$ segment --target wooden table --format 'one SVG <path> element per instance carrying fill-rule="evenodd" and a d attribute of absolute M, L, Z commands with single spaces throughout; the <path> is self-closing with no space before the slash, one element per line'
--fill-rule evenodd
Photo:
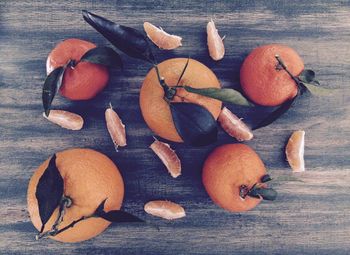
<path fill-rule="evenodd" d="M 344 1 L 151 1 L 4 1 L 0 2 L 0 219 L 0 254 L 237 254 L 348 254 L 350 247 L 350 173 L 350 99 L 350 1 Z M 323 86 L 342 89 L 330 97 L 308 97 L 271 126 L 255 131 L 256 138 L 247 143 L 259 153 L 273 176 L 291 175 L 284 157 L 284 146 L 292 131 L 303 128 L 306 132 L 305 156 L 307 172 L 296 176 L 301 180 L 274 184 L 280 195 L 275 202 L 264 202 L 252 211 L 240 214 L 229 213 L 219 208 L 211 202 L 201 183 L 201 167 L 204 159 L 215 146 L 236 142 L 221 130 L 217 144 L 202 148 L 193 148 L 180 144 L 172 144 L 183 161 L 183 175 L 177 179 L 172 179 L 158 159 L 148 147 L 152 140 L 152 133 L 143 121 L 138 104 L 138 92 L 149 65 L 123 55 L 124 71 L 113 71 L 109 86 L 93 100 L 86 102 L 71 102 L 59 96 L 54 101 L 56 108 L 67 109 L 81 114 L 86 122 L 85 128 L 78 132 L 68 131 L 48 122 L 42 117 L 41 90 L 45 75 L 45 63 L 47 55 L 57 42 L 72 37 L 89 40 L 100 45 L 108 45 L 107 41 L 82 20 L 81 9 L 86 9 L 126 25 L 140 29 L 144 21 L 149 21 L 183 37 L 183 47 L 171 52 L 158 52 L 159 59 L 190 56 L 205 63 L 216 73 L 224 87 L 239 87 L 239 68 L 245 56 L 256 46 L 272 42 L 284 43 L 296 49 L 303 58 L 307 67 L 315 70 Z M 35 230 L 30 221 L 26 209 L 26 192 L 29 179 L 38 165 L 56 151 L 72 147 L 90 147 L 105 153 L 120 167 L 126 186 L 124 209 L 158 225 L 161 231 L 141 225 L 114 225 L 92 240 L 75 244 L 64 244 L 50 240 L 34 241 Z M 114 104 L 127 126 L 128 146 L 116 153 L 108 135 L 104 121 L 104 109 L 110 101 Z M 158 198 L 176 201 L 185 207 L 188 217 L 170 222 L 147 215 L 143 211 L 144 202 Z M 214 19 L 221 34 L 226 36 L 225 43 L 227 52 L 224 60 L 216 63 L 209 58 L 207 53 L 205 27 L 210 18 Z M 248 123 L 265 113 L 263 109 L 249 110 L 229 105 L 237 115 L 246 118 Z"/>

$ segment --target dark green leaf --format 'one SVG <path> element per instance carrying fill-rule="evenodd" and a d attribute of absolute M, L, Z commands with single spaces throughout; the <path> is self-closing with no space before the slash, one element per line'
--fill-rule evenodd
<path fill-rule="evenodd" d="M 315 72 L 312 70 L 305 69 L 307 70 L 303 70 L 299 76 L 298 75 L 299 80 L 303 82 L 310 83 L 315 80 Z"/>
<path fill-rule="evenodd" d="M 132 57 L 142 59 L 150 62 L 155 63 L 154 55 L 153 54 L 147 38 L 146 38 L 145 34 L 133 28 L 117 24 L 109 20 L 84 10 L 82 11 L 84 20 L 100 33 L 116 47 L 128 55 Z"/>
<path fill-rule="evenodd" d="M 59 67 L 53 70 L 47 77 L 44 83 L 43 89 L 42 92 L 42 100 L 45 113 L 46 116 L 48 116 L 50 111 L 52 102 L 55 96 L 62 84 L 62 83 L 64 72 L 66 68 L 64 65 L 63 67 Z"/>
<path fill-rule="evenodd" d="M 269 174 L 265 174 L 265 175 L 261 177 L 261 183 L 265 183 L 271 181 L 272 179 Z"/>
<path fill-rule="evenodd" d="M 107 212 L 104 211 L 104 205 L 106 200 L 107 199 L 103 200 L 96 210 L 94 214 L 95 217 L 100 217 L 111 222 L 144 222 L 143 220 L 131 214 L 124 211 L 118 210 L 114 210 Z"/>
<path fill-rule="evenodd" d="M 254 187 L 248 193 L 249 196 L 257 198 L 263 198 L 264 200 L 268 200 L 272 201 L 276 199 L 277 195 L 277 193 L 274 189 L 270 188 Z"/>
<path fill-rule="evenodd" d="M 222 89 L 218 88 L 203 88 L 201 89 L 197 88 L 193 88 L 189 86 L 184 86 L 185 90 L 189 92 L 198 94 L 219 100 L 223 102 L 230 103 L 238 105 L 247 106 L 252 106 L 252 104 L 239 92 L 233 89 L 223 88 Z"/>
<path fill-rule="evenodd" d="M 171 103 L 170 106 L 171 111 L 173 120 L 177 131 L 180 136 L 184 142 L 194 146 L 202 146 L 210 144 L 216 141 L 218 132 L 217 127 L 217 123 L 211 113 L 205 108 L 197 104 L 189 103 Z"/>
<path fill-rule="evenodd" d="M 333 91 L 333 90 L 320 87 L 320 86 L 309 83 L 304 82 L 299 85 L 302 86 L 308 91 L 312 94 L 314 95 L 321 96 L 330 96 Z"/>
<path fill-rule="evenodd" d="M 295 101 L 299 96 L 299 94 L 292 99 L 287 101 L 280 106 L 275 110 L 272 112 L 256 126 L 253 129 L 253 130 L 261 128 L 267 126 L 272 123 L 276 120 L 282 115 L 290 109 L 295 102 Z"/>
<path fill-rule="evenodd" d="M 121 67 L 122 65 L 122 61 L 118 53 L 113 50 L 112 48 L 108 47 L 97 47 L 88 51 L 82 56 L 81 61 L 91 62 L 91 63 L 103 65 L 109 67 Z"/>
<path fill-rule="evenodd" d="M 56 155 L 53 155 L 49 162 L 48 166 L 40 178 L 37 186 L 35 195 L 38 201 L 39 213 L 42 223 L 42 227 L 40 232 L 42 232 L 46 223 L 50 218 L 55 209 L 58 207 L 63 196 L 63 180 L 57 168 L 56 163 Z"/>

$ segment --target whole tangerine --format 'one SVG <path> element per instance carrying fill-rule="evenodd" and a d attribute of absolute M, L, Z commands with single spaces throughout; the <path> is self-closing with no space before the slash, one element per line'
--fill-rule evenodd
<path fill-rule="evenodd" d="M 88 51 L 96 47 L 96 45 L 90 42 L 83 40 L 72 38 L 63 41 L 56 45 L 54 49 L 50 53 L 47 59 L 46 65 L 47 73 L 48 74 L 58 67 L 66 65 L 68 62 L 73 61 L 73 66 L 68 67 L 65 72 L 60 90 L 61 95 L 71 100 L 87 100 L 96 96 L 107 85 L 109 78 L 109 72 L 107 67 L 100 65 L 87 62 L 79 62 L 82 56 Z"/>
<path fill-rule="evenodd" d="M 240 71 L 240 82 L 243 90 L 246 96 L 255 103 L 264 106 L 277 106 L 290 99 L 294 98 L 297 94 L 297 85 L 293 79 L 288 75 L 286 71 L 279 68 L 278 62 L 274 56 L 279 55 L 290 72 L 294 76 L 298 76 L 304 69 L 304 65 L 303 61 L 296 51 L 288 46 L 277 44 L 269 44 L 254 49 L 244 61 Z"/>
<path fill-rule="evenodd" d="M 66 209 L 63 220 L 59 226 L 60 229 L 83 216 L 88 216 L 94 213 L 96 209 L 103 200 L 107 199 L 105 205 L 105 211 L 116 210 L 120 209 L 123 200 L 124 192 L 124 185 L 122 177 L 117 167 L 108 157 L 101 153 L 91 149 L 82 149 L 78 148 L 63 151 L 56 154 L 56 165 L 64 181 L 64 195 L 70 198 L 72 202 L 71 206 Z M 87 240 L 96 236 L 105 230 L 111 223 L 101 218 L 94 218 L 94 217 L 79 222 L 73 227 L 66 230 L 55 236 L 50 236 L 52 239 L 63 242 L 77 242 Z M 36 229 L 40 230 L 42 223 L 39 215 L 38 202 L 35 193 L 40 178 L 43 174 L 48 165 L 50 159 L 47 159 L 35 172 L 30 181 L 27 194 L 28 211 L 32 222 Z M 50 230 L 56 219 L 58 214 L 58 207 L 44 227 L 44 232 Z"/>
<path fill-rule="evenodd" d="M 140 92 L 140 106 L 143 117 L 145 121 L 152 131 L 161 137 L 174 142 L 183 142 L 176 130 L 168 103 L 164 99 L 164 91 L 159 83 L 155 69 L 153 68 L 146 76 L 143 82 Z M 220 83 L 215 74 L 210 69 L 200 62 L 193 59 L 190 59 L 186 70 L 179 84 L 180 85 L 187 85 L 196 88 L 206 88 L 210 87 L 217 88 L 221 88 Z M 217 119 L 220 113 L 222 104 L 221 101 L 188 92 L 182 88 L 178 88 L 174 100 L 175 101 L 181 101 L 196 103 L 204 107 Z M 158 64 L 160 75 L 164 78 L 167 85 L 171 86 L 175 86 L 184 68 L 188 59 L 184 58 L 173 58 Z"/>
<path fill-rule="evenodd" d="M 207 158 L 203 166 L 202 179 L 205 189 L 213 201 L 219 206 L 226 210 L 233 212 L 242 212 L 250 210 L 257 206 L 261 201 L 261 199 L 248 196 L 242 198 L 240 192 L 242 187 L 246 187 L 250 190 L 256 183 L 260 183 L 261 178 L 266 174 L 266 170 L 262 161 L 256 152 L 248 146 L 243 144 L 226 144 L 215 149 Z"/>

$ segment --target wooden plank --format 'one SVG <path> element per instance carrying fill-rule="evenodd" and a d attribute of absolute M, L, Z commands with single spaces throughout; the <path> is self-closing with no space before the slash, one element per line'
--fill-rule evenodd
<path fill-rule="evenodd" d="M 350 221 L 346 215 L 349 210 L 350 176 L 350 90 L 348 85 L 350 77 L 350 1 L 166 1 L 71 1 L 67 2 L 37 1 L 5 1 L 0 1 L 0 220 L 0 254 L 230 254 L 234 253 L 255 254 L 347 254 L 349 249 Z M 206 194 L 201 183 L 201 166 L 206 156 L 217 145 L 235 142 L 221 130 L 216 144 L 203 148 L 193 148 L 180 144 L 173 144 L 184 164 L 183 175 L 175 180 L 168 175 L 161 163 L 147 147 L 152 141 L 152 133 L 143 121 L 138 104 L 138 91 L 150 66 L 122 55 L 125 65 L 123 71 L 113 71 L 109 86 L 96 98 L 87 102 L 71 102 L 58 96 L 54 102 L 56 107 L 71 110 L 82 115 L 86 121 L 86 127 L 77 133 L 62 129 L 47 122 L 41 115 L 41 88 L 45 75 L 45 62 L 47 55 L 57 42 L 66 38 L 76 37 L 92 41 L 100 45 L 108 45 L 107 41 L 84 22 L 79 12 L 83 9 L 87 9 L 129 26 L 141 29 L 143 21 L 149 21 L 183 37 L 183 47 L 171 52 L 157 51 L 159 60 L 190 56 L 203 62 L 216 73 L 224 87 L 239 87 L 239 67 L 250 50 L 259 45 L 275 42 L 288 44 L 297 50 L 305 61 L 306 66 L 315 70 L 321 83 L 326 87 L 341 89 L 331 97 L 321 98 L 314 97 L 306 98 L 275 124 L 255 132 L 255 139 L 247 143 L 258 152 L 274 176 L 284 175 L 290 171 L 284 157 L 283 148 L 292 130 L 306 129 L 306 144 L 305 159 L 308 172 L 300 175 L 302 181 L 276 184 L 280 196 L 274 203 L 264 202 L 252 211 L 242 214 L 230 214 L 215 206 Z M 126 184 L 125 209 L 160 226 L 160 231 L 139 225 L 114 225 L 97 238 L 78 244 L 64 244 L 48 240 L 34 241 L 35 231 L 26 212 L 26 191 L 28 182 L 35 168 L 52 153 L 71 147 L 90 147 L 106 153 L 121 169 Z M 108 136 L 102 112 L 110 101 L 115 105 L 127 126 L 128 146 L 116 154 Z M 146 215 L 143 211 L 143 203 L 156 198 L 171 199 L 185 206 L 187 217 L 178 221 L 168 222 Z M 221 34 L 226 34 L 226 57 L 216 64 L 207 55 L 205 25 L 210 18 L 214 18 Z M 251 124 L 266 111 L 259 108 L 253 113 L 244 108 L 228 106 Z"/>

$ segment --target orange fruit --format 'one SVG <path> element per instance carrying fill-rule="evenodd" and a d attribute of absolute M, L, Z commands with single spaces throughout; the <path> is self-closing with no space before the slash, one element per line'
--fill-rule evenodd
<path fill-rule="evenodd" d="M 285 151 L 287 159 L 294 173 L 295 172 L 301 172 L 305 171 L 304 153 L 305 135 L 305 131 L 300 130 L 298 131 L 294 131 L 288 141 Z"/>
<path fill-rule="evenodd" d="M 240 188 L 244 185 L 251 189 L 255 183 L 260 183 L 261 178 L 267 173 L 265 167 L 262 161 L 256 152 L 248 146 L 243 144 L 228 144 L 216 148 L 208 157 L 205 162 L 203 167 L 202 180 L 206 190 L 210 197 L 216 204 L 225 209 L 232 212 L 241 212 L 253 209 L 256 206 L 262 201 L 260 199 L 247 196 L 243 199 L 240 195 Z"/>
<path fill-rule="evenodd" d="M 274 55 L 279 55 L 293 76 L 298 76 L 303 71 L 304 67 L 303 61 L 296 51 L 289 47 L 284 45 L 274 44 L 261 46 L 253 50 L 244 61 L 240 71 L 240 80 L 242 88 L 246 96 L 255 103 L 264 106 L 276 106 L 281 104 L 290 99 L 294 98 L 297 93 L 297 86 L 295 82 L 288 74 L 285 70 L 277 68 L 278 62 Z"/>
<path fill-rule="evenodd" d="M 72 199 L 72 205 L 66 211 L 63 220 L 59 226 L 60 229 L 83 216 L 88 216 L 94 213 L 96 209 L 103 200 L 107 199 L 105 205 L 105 211 L 116 210 L 120 209 L 124 194 L 124 187 L 123 180 L 118 169 L 112 161 L 106 155 L 90 149 L 70 149 L 56 153 L 56 165 L 64 181 L 64 195 Z M 51 238 L 63 242 L 77 242 L 89 239 L 103 232 L 111 223 L 101 218 L 89 218 L 78 223 L 72 228 L 70 228 Z M 32 222 L 36 229 L 40 230 L 42 225 L 38 209 L 38 202 L 35 195 L 37 185 L 41 177 L 48 165 L 50 159 L 48 159 L 36 170 L 30 181 L 27 194 L 28 211 Z M 58 207 L 45 226 L 44 232 L 50 230 L 56 219 L 58 214 Z"/>
<path fill-rule="evenodd" d="M 164 95 L 164 90 L 160 85 L 156 73 L 153 67 L 145 77 L 140 93 L 140 106 L 143 117 L 150 129 L 155 133 L 161 137 L 176 142 L 183 142 L 176 130 L 168 103 L 163 99 Z M 220 88 L 220 84 L 216 76 L 211 70 L 201 63 L 191 58 L 186 71 L 179 85 L 187 85 L 196 88 L 207 88 L 209 87 Z M 211 112 L 211 113 L 216 120 L 220 114 L 222 103 L 220 101 L 188 92 L 183 89 L 178 89 L 175 97 L 175 101 L 182 100 L 194 103 L 201 105 Z M 170 86 L 175 86 L 187 61 L 187 58 L 175 58 L 164 61 L 158 65 L 161 76 L 165 78 L 165 82 Z"/>
<path fill-rule="evenodd" d="M 75 61 L 77 64 L 73 67 L 67 68 L 65 72 L 60 90 L 61 95 L 71 100 L 87 100 L 94 97 L 107 85 L 109 78 L 108 68 L 104 66 L 87 62 L 79 62 L 82 56 L 89 50 L 96 47 L 96 45 L 87 41 L 72 38 L 63 41 L 56 45 L 56 46 L 50 53 L 47 59 L 46 65 L 47 73 L 48 74 L 58 67 L 63 66 L 71 60 Z"/>

